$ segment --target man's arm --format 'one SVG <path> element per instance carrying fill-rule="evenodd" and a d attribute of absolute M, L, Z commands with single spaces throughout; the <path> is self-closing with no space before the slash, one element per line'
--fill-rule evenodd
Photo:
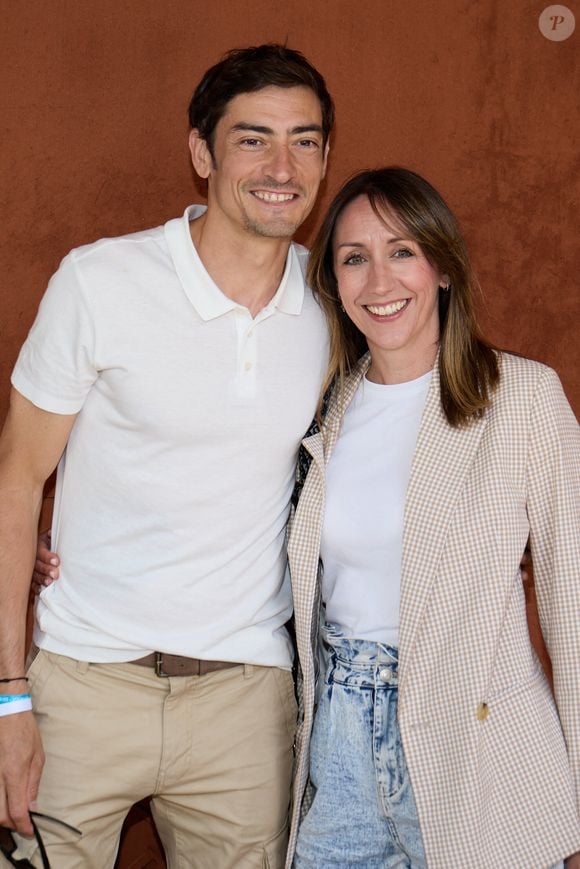
<path fill-rule="evenodd" d="M 39 409 L 13 389 L 8 416 L 0 440 L 0 599 L 0 679 L 14 679 L 24 674 L 26 616 L 31 574 L 34 563 L 38 521 L 44 483 L 55 467 L 65 447 L 75 416 L 49 413 Z M 30 804 L 35 800 L 44 759 L 39 735 L 31 712 L 21 712 L 0 717 L 0 824 L 14 828 L 26 836 L 33 833 L 28 813 Z M 26 681 L 0 683 L 0 694 L 26 694 Z"/>

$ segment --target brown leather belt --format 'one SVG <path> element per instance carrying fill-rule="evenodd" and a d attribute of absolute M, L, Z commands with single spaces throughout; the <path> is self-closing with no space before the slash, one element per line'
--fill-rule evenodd
<path fill-rule="evenodd" d="M 241 666 L 238 662 L 211 661 L 157 652 L 153 652 L 145 657 L 129 662 L 137 665 L 154 668 L 156 675 L 160 677 L 185 676 L 202 676 L 215 671 Z"/>

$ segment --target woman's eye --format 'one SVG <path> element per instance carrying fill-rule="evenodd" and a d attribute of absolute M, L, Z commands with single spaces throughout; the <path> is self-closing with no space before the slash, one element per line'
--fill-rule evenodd
<path fill-rule="evenodd" d="M 344 261 L 344 265 L 357 265 L 365 262 L 364 257 L 359 253 L 353 253 L 347 257 Z"/>
<path fill-rule="evenodd" d="M 415 255 L 411 249 L 407 248 L 398 248 L 393 254 L 394 257 L 399 258 L 406 258 L 411 257 Z"/>

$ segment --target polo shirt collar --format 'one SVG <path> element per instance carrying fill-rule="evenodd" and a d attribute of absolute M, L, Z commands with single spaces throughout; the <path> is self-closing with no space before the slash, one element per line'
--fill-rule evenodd
<path fill-rule="evenodd" d="M 166 222 L 164 229 L 166 240 L 178 275 L 185 292 L 195 309 L 204 321 L 214 319 L 240 307 L 237 303 L 226 296 L 216 284 L 206 270 L 192 241 L 189 228 L 190 221 L 202 215 L 208 206 L 192 205 L 186 208 L 183 217 Z M 297 315 L 301 312 L 304 296 L 304 277 L 296 246 L 292 244 L 289 249 L 283 276 L 275 295 L 265 310 L 276 308 L 283 313 Z"/>

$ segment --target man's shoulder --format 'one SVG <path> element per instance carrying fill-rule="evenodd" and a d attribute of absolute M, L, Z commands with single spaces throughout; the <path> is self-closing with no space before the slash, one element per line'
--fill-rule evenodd
<path fill-rule="evenodd" d="M 155 227 L 119 236 L 109 237 L 104 237 L 95 241 L 72 249 L 69 254 L 70 259 L 77 264 L 116 261 L 120 258 L 129 257 L 137 257 L 165 246 L 164 239 L 164 224 Z"/>

